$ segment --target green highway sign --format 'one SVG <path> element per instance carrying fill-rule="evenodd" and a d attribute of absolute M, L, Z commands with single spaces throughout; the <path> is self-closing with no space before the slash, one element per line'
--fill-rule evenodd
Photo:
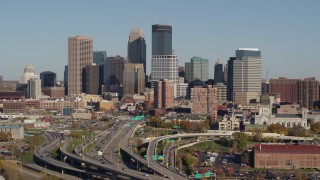
<path fill-rule="evenodd" d="M 200 179 L 204 176 L 201 174 L 195 174 L 195 178 L 198 179 Z"/>

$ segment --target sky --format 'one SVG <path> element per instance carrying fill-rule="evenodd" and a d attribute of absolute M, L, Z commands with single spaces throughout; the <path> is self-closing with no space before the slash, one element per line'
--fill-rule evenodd
<path fill-rule="evenodd" d="M 213 78 L 213 67 L 219 55 L 221 62 L 225 64 L 230 57 L 235 56 L 235 50 L 239 48 L 260 48 L 262 55 L 262 64 L 263 72 L 262 77 L 273 78 L 281 77 L 300 78 L 315 76 L 319 81 L 320 77 L 319 69 L 320 65 L 319 53 L 320 49 L 320 0 L 303 1 L 299 0 L 266 0 L 262 1 L 252 0 L 243 0 L 239 1 L 231 0 L 163 0 L 159 1 L 153 0 L 107 0 L 58 0 L 54 1 L 32 0 L 25 0 L 0 1 L 0 74 L 6 80 L 18 80 L 26 65 L 31 64 L 35 67 L 36 74 L 46 71 L 52 71 L 57 73 L 58 80 L 63 80 L 64 67 L 67 63 L 67 39 L 72 36 L 81 35 L 93 38 L 94 51 L 105 50 L 109 56 L 116 55 L 127 57 L 127 46 L 130 30 L 134 28 L 143 28 L 147 46 L 147 72 L 150 73 L 151 51 L 151 25 L 156 24 L 167 24 L 173 26 L 173 47 L 179 58 L 179 66 L 184 66 L 184 63 L 194 56 L 198 56 L 209 59 L 210 65 L 210 78 Z"/>

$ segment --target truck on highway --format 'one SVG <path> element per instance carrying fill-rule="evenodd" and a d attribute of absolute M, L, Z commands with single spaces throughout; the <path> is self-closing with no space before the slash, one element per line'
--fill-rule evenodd
<path fill-rule="evenodd" d="M 103 153 L 102 151 L 98 151 L 98 155 L 100 156 L 104 154 Z"/>

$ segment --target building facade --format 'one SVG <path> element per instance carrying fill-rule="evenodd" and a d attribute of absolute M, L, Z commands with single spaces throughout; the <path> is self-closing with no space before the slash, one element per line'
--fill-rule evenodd
<path fill-rule="evenodd" d="M 157 109 L 165 109 L 173 107 L 174 99 L 174 83 L 172 80 L 168 80 L 167 79 L 163 80 L 155 81 L 154 86 L 154 108 Z"/>
<path fill-rule="evenodd" d="M 209 77 L 209 64 L 208 59 L 204 59 L 200 57 L 195 57 L 191 58 L 190 62 L 186 62 L 185 65 L 186 69 L 185 70 L 186 81 L 189 82 L 193 81 L 197 79 L 203 81 L 207 81 Z"/>
<path fill-rule="evenodd" d="M 49 71 L 44 71 L 46 72 L 42 72 L 40 73 L 41 85 L 42 89 L 44 87 L 54 87 L 56 84 L 56 73 Z"/>
<path fill-rule="evenodd" d="M 238 103 L 249 103 L 256 100 L 260 97 L 261 93 L 261 73 L 262 69 L 261 62 L 261 52 L 256 48 L 239 48 L 236 52 L 236 59 L 233 63 L 233 87 L 234 101 Z"/>
<path fill-rule="evenodd" d="M 224 116 L 222 121 L 220 122 L 219 123 L 219 130 L 222 131 L 229 131 L 240 130 L 240 124 L 238 120 L 234 114 L 233 115 L 233 112 L 231 116 L 225 115 Z"/>
<path fill-rule="evenodd" d="M 35 74 L 35 70 L 33 66 L 32 65 L 28 65 L 24 68 L 24 72 L 22 76 L 20 76 L 20 78 L 19 83 L 22 84 L 26 84 L 28 83 L 28 79 L 29 80 L 32 78 L 40 78 L 38 77 L 40 76 Z"/>
<path fill-rule="evenodd" d="M 257 144 L 254 148 L 254 168 L 259 168 L 282 169 L 298 169 L 302 168 L 315 169 L 320 169 L 320 146 L 314 145 L 299 145 L 277 144 Z"/>
<path fill-rule="evenodd" d="M 214 86 L 212 87 L 217 89 L 217 100 L 219 104 L 221 104 L 227 101 L 227 85 L 226 85 L 222 83 L 217 83 L 216 85 L 212 85 Z"/>
<path fill-rule="evenodd" d="M 220 83 L 224 83 L 224 73 L 223 64 L 221 63 L 219 57 L 214 66 L 214 84 Z"/>
<path fill-rule="evenodd" d="M 211 114 L 214 118 L 217 117 L 217 104 L 218 106 L 217 97 L 217 89 L 210 86 L 196 86 L 192 88 L 191 89 L 191 113 L 194 114 Z"/>
<path fill-rule="evenodd" d="M 82 79 L 83 80 L 82 85 L 83 86 L 82 89 L 83 92 L 89 94 L 99 94 L 99 72 L 100 68 L 96 64 L 92 64 L 84 67 L 82 75 L 83 76 Z"/>
<path fill-rule="evenodd" d="M 30 78 L 32 79 L 28 80 L 27 89 L 27 97 L 31 99 L 38 99 L 42 96 L 41 85 L 41 80 L 37 78 Z"/>
<path fill-rule="evenodd" d="M 175 82 L 179 81 L 178 80 L 178 57 L 175 55 L 163 55 L 159 56 L 152 56 L 151 63 L 151 80 L 153 81 L 157 81 L 161 79 L 165 79 L 172 80 Z"/>
<path fill-rule="evenodd" d="M 230 101 L 234 101 L 233 90 L 233 80 L 234 74 L 233 76 L 234 61 L 237 59 L 234 57 L 230 57 L 227 64 L 228 73 L 227 76 L 227 100 Z"/>
<path fill-rule="evenodd" d="M 107 61 L 104 65 L 104 75 L 105 85 L 109 87 L 112 86 L 120 86 L 123 82 L 123 75 L 125 60 L 124 58 L 118 55 L 116 56 L 109 57 L 108 56 Z"/>
<path fill-rule="evenodd" d="M 318 81 L 313 77 L 309 78 L 305 78 L 304 80 L 298 82 L 298 104 L 302 107 L 308 108 L 309 110 L 313 110 L 313 103 L 317 101 L 319 101 L 319 81 Z"/>
<path fill-rule="evenodd" d="M 156 25 L 152 25 L 152 56 L 157 55 L 173 55 L 172 50 L 172 26 L 168 25 L 154 24 Z"/>
<path fill-rule="evenodd" d="M 146 43 L 144 37 L 144 33 L 142 29 L 132 29 L 130 32 L 128 43 L 128 62 L 131 63 L 139 64 L 143 64 L 144 72 L 145 75 L 146 73 L 146 67 L 147 69 L 146 62 Z"/>
<path fill-rule="evenodd" d="M 105 51 L 93 51 L 93 63 L 94 63 L 98 66 L 102 65 L 106 62 L 107 58 L 107 52 Z"/>
<path fill-rule="evenodd" d="M 123 83 L 123 95 L 131 95 L 144 93 L 145 87 L 145 82 L 144 65 L 142 64 L 137 64 L 127 63 L 125 64 L 124 64 Z"/>
<path fill-rule="evenodd" d="M 82 92 L 82 72 L 84 67 L 93 63 L 93 41 L 91 38 L 87 37 L 79 36 L 75 36 L 77 37 L 69 37 L 68 40 L 68 95 L 77 94 L 83 93 Z"/>
<path fill-rule="evenodd" d="M 299 79 L 289 79 L 285 77 L 281 77 L 277 79 L 270 79 L 269 82 L 269 93 L 272 94 L 279 94 L 280 96 L 280 101 L 283 102 L 294 103 L 298 103 L 298 82 L 302 81 Z"/>
<path fill-rule="evenodd" d="M 46 88 L 42 88 L 42 91 L 43 95 L 46 95 L 54 99 L 61 98 L 63 98 L 65 95 L 65 87 L 44 87 Z"/>

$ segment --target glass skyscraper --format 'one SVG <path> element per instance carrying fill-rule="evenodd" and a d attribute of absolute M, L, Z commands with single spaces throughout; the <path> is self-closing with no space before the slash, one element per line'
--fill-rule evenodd
<path fill-rule="evenodd" d="M 139 64 L 143 64 L 144 73 L 146 74 L 146 45 L 144 37 L 144 33 L 142 29 L 132 29 L 130 32 L 128 44 L 128 59 L 129 63 Z"/>
<path fill-rule="evenodd" d="M 209 77 L 209 64 L 208 59 L 204 59 L 200 57 L 195 57 L 191 58 L 190 62 L 186 62 L 185 65 L 185 79 L 189 82 L 196 80 L 207 81 Z"/>
<path fill-rule="evenodd" d="M 155 24 L 157 25 L 152 25 L 152 55 L 172 55 L 172 26 L 168 25 Z"/>
<path fill-rule="evenodd" d="M 106 51 L 93 51 L 93 63 L 94 63 L 98 66 L 102 65 L 106 62 L 107 58 L 107 54 Z"/>

